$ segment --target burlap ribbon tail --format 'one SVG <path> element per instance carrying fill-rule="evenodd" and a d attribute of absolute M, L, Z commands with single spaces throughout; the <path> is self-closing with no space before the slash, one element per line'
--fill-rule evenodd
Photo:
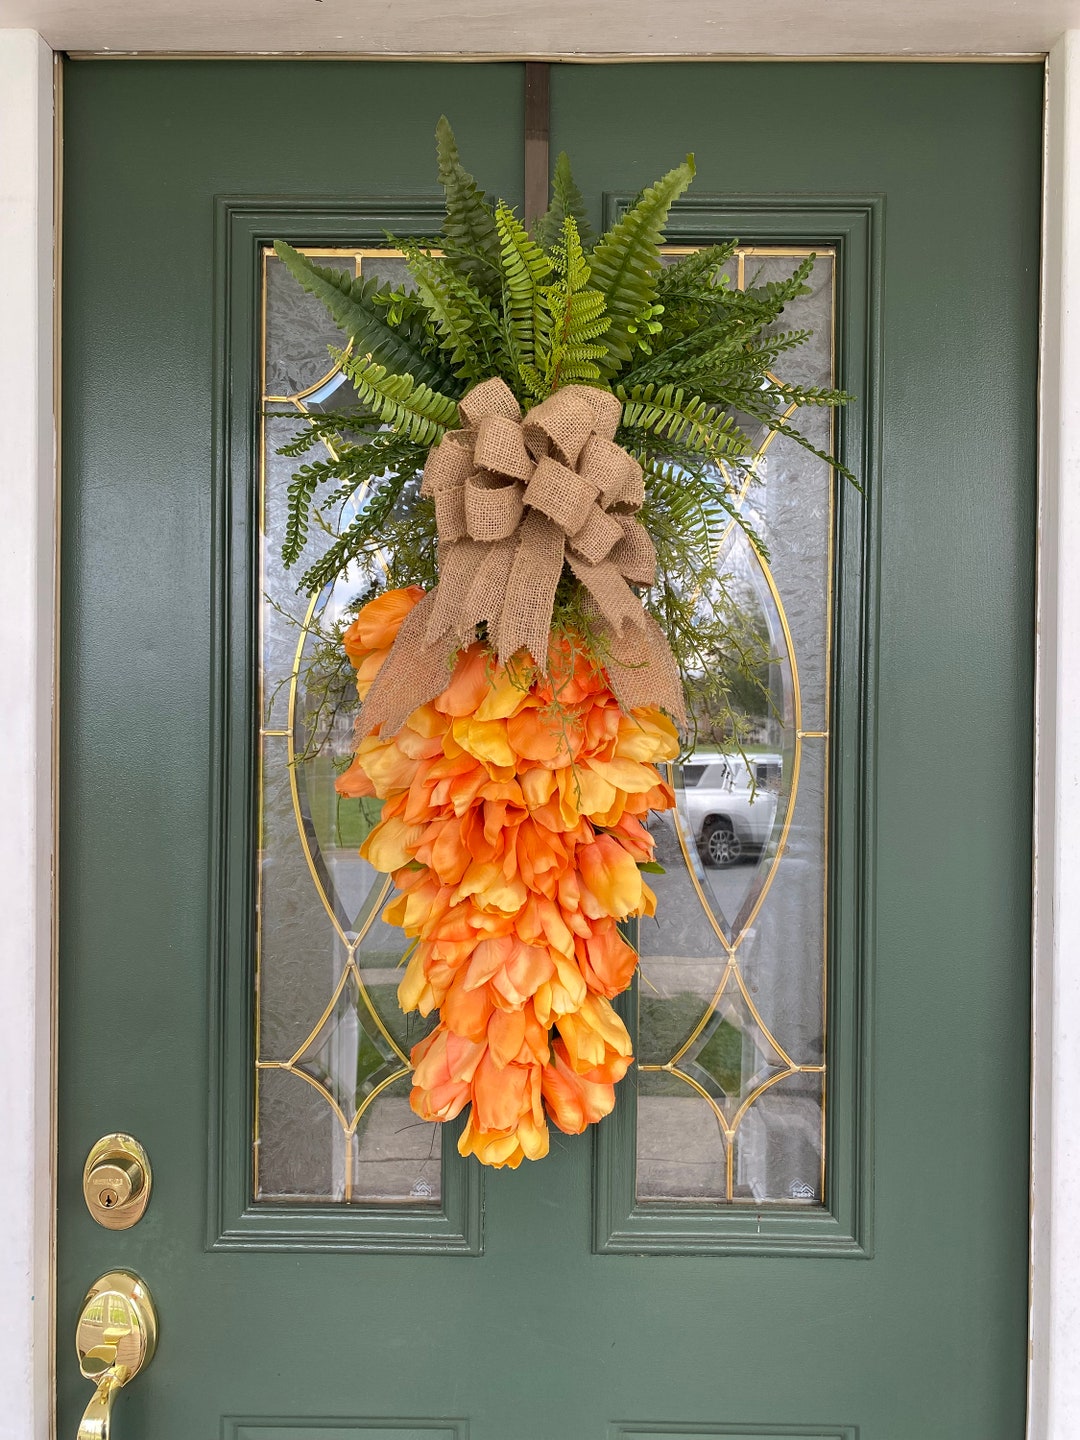
<path fill-rule="evenodd" d="M 541 666 L 546 663 L 556 590 L 566 562 L 585 590 L 591 628 L 601 640 L 603 669 L 623 710 L 652 703 L 686 724 L 681 681 L 665 637 L 631 587 L 652 585 L 657 561 L 652 541 L 636 517 L 645 497 L 641 466 L 614 441 L 622 404 L 612 393 L 581 386 L 564 387 L 523 416 L 518 402 L 502 379 L 489 379 L 472 388 L 458 403 L 465 428 L 447 432 L 428 456 L 421 492 L 435 501 L 440 581 L 410 612 L 362 707 L 357 726 L 368 733 L 381 723 L 386 734 L 399 728 L 413 710 L 445 689 L 455 654 L 474 640 L 480 624 L 501 664 L 524 650 Z"/>

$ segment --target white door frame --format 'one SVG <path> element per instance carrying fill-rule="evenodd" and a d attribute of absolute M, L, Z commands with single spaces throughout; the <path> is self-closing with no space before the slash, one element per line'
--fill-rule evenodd
<path fill-rule="evenodd" d="M 54 1193 L 53 1044 L 54 689 L 56 549 L 58 521 L 54 427 L 54 62 L 52 52 L 33 31 L 0 31 L 0 388 L 9 422 L 0 457 L 0 665 L 5 676 L 4 741 L 0 750 L 0 1153 L 8 1157 L 9 1186 L 0 1263 L 0 1440 L 45 1440 L 50 1434 Z"/>
<path fill-rule="evenodd" d="M 0 1151 L 7 1156 L 9 1178 L 0 1251 L 0 1440 L 48 1440 L 52 1432 L 55 995 L 54 980 L 56 560 L 59 513 L 54 415 L 60 401 L 55 369 L 55 188 L 59 177 L 53 52 L 33 30 L 0 30 L 0 393 L 4 398 L 6 442 L 0 453 L 0 650 L 5 696 L 0 782 Z M 1048 56 L 1040 409 L 1040 486 L 1035 867 L 1031 1350 L 1028 1440 L 1077 1440 L 1080 1425 L 1080 963 L 1069 963 L 1080 954 L 1080 34 L 1065 33 Z"/>

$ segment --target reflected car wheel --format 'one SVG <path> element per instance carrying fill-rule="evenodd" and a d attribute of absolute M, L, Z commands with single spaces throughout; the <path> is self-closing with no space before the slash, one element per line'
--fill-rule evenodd
<path fill-rule="evenodd" d="M 703 833 L 702 841 L 705 863 L 714 868 L 725 868 L 734 864 L 740 859 L 742 852 L 741 842 L 729 823 L 723 820 L 708 822 Z"/>

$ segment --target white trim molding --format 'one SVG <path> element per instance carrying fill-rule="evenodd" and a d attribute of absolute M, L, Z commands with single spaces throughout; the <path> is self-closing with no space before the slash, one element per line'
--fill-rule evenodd
<path fill-rule="evenodd" d="M 455 58 L 696 57 L 882 57 L 1045 54 L 1057 35 L 1076 20 L 1076 0 L 873 0 L 758 0 L 750 6 L 727 0 L 593 0 L 547 0 L 531 5 L 487 0 L 381 0 L 379 4 L 300 4 L 295 0 L 234 0 L 181 4 L 167 0 L 3 0 L 8 24 L 35 27 L 56 50 L 108 53 L 326 54 L 357 58 Z"/>
<path fill-rule="evenodd" d="M 57 504 L 54 422 L 54 63 L 52 51 L 34 31 L 0 31 L 0 390 L 4 398 L 5 438 L 0 453 L 0 666 L 10 704 L 5 705 L 4 742 L 0 747 L 0 1151 L 10 1162 L 0 1262 L 0 1354 L 2 1361 L 0 1440 L 48 1440 L 51 1410 L 53 1177 L 53 722 Z"/>
<path fill-rule="evenodd" d="M 1056 43 L 1049 57 L 1044 182 L 1043 301 L 1040 401 L 1041 422 L 1036 777 L 1033 1035 L 1032 1293 L 1029 1440 L 1074 1440 L 1080 1433 L 1080 1001 L 1080 30 L 1071 30 Z"/>

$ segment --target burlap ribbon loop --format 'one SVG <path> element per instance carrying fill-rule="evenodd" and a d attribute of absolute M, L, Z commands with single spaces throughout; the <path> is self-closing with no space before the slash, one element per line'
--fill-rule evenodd
<path fill-rule="evenodd" d="M 448 432 L 428 456 L 421 492 L 434 498 L 441 574 L 437 587 L 410 613 L 362 708 L 359 723 L 367 732 L 379 723 L 398 728 L 412 710 L 444 689 L 454 655 L 486 625 L 487 639 L 502 664 L 524 649 L 539 663 L 545 663 L 557 587 L 566 563 L 585 590 L 604 652 L 602 657 L 611 687 L 624 709 L 654 703 L 685 724 L 681 682 L 667 643 L 632 587 L 654 584 L 657 563 L 653 543 L 636 516 L 644 500 L 644 480 L 639 464 L 615 442 L 622 405 L 612 393 L 583 386 L 565 386 L 523 416 L 518 402 L 504 381 L 494 378 L 478 384 L 458 402 L 464 428 Z"/>

